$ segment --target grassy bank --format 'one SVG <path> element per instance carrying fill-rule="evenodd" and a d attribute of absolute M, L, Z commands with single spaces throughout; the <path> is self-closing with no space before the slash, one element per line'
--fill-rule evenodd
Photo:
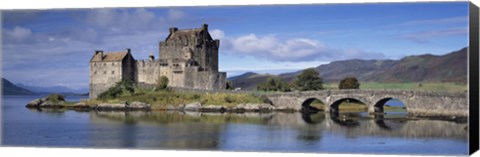
<path fill-rule="evenodd" d="M 134 93 L 123 92 L 127 94 L 121 94 L 115 98 L 105 99 L 85 100 L 86 104 L 113 103 L 120 103 L 125 101 L 130 102 L 138 101 L 150 104 L 153 109 L 163 109 L 170 105 L 173 106 L 177 106 L 183 104 L 187 104 L 195 102 L 199 102 L 204 105 L 220 105 L 229 107 L 233 107 L 239 104 L 254 103 L 260 104 L 265 102 L 266 98 L 259 97 L 252 94 L 225 93 L 210 93 L 188 92 L 179 92 L 171 90 L 164 90 L 156 91 L 149 89 L 136 88 Z"/>
<path fill-rule="evenodd" d="M 463 92 L 467 90 L 467 85 L 463 84 L 451 83 L 386 83 L 366 82 L 362 82 L 360 86 L 360 89 L 392 89 L 407 90 L 428 91 L 452 92 Z M 326 83 L 328 84 L 324 84 L 324 85 L 326 89 L 338 89 L 338 83 Z"/>

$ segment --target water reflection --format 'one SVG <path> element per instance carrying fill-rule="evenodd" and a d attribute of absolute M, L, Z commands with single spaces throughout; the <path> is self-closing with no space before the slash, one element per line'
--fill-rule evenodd
<path fill-rule="evenodd" d="M 120 147 L 134 147 L 149 148 L 154 147 L 178 149 L 216 149 L 226 142 L 233 142 L 229 138 L 221 134 L 227 134 L 232 131 L 229 125 L 236 124 L 244 124 L 265 126 L 269 127 L 268 131 L 273 133 L 279 129 L 289 129 L 294 130 L 296 139 L 311 144 L 320 141 L 324 132 L 343 135 L 347 137 L 388 137 L 411 138 L 432 138 L 453 139 L 463 141 L 467 140 L 467 132 L 464 128 L 468 124 L 444 121 L 422 120 L 407 120 L 404 118 L 386 118 L 384 117 L 370 118 L 363 113 L 347 113 L 336 115 L 320 113 L 314 114 L 286 113 L 245 113 L 241 114 L 219 113 L 195 113 L 173 112 L 90 112 L 90 118 L 95 127 L 101 129 L 107 126 L 115 124 L 123 124 L 123 126 L 111 131 L 106 136 L 104 132 L 96 132 L 91 137 L 95 139 L 110 139 L 110 142 L 101 141 L 94 144 L 97 146 L 118 146 L 115 144 L 122 143 Z"/>

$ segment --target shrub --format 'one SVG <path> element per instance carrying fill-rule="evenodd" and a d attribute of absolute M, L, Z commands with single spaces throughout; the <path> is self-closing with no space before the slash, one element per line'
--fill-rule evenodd
<path fill-rule="evenodd" d="M 118 82 L 113 86 L 111 87 L 106 91 L 100 94 L 99 94 L 98 98 L 102 99 L 115 98 L 122 94 L 128 93 L 131 94 L 135 92 L 135 84 L 130 80 L 123 80 L 119 82 Z"/>
<path fill-rule="evenodd" d="M 230 95 L 226 95 L 224 96 L 224 100 L 226 103 L 230 103 L 235 102 L 235 98 L 228 96 Z"/>
<path fill-rule="evenodd" d="M 281 91 L 285 92 L 290 91 L 290 87 L 291 88 L 289 84 L 280 80 L 279 78 L 272 77 L 268 77 L 266 81 L 257 85 L 257 90 L 270 91 Z"/>
<path fill-rule="evenodd" d="M 159 76 L 159 77 L 156 81 L 156 86 L 157 90 L 162 90 L 167 88 L 169 81 L 167 77 L 165 76 Z"/>
<path fill-rule="evenodd" d="M 47 96 L 46 99 L 47 100 L 55 103 L 63 101 L 65 101 L 65 99 L 63 95 L 57 94 L 51 94 Z"/>
<path fill-rule="evenodd" d="M 343 79 L 342 79 L 339 84 L 339 89 L 359 89 L 360 85 L 359 81 L 354 77 L 347 77 Z"/>

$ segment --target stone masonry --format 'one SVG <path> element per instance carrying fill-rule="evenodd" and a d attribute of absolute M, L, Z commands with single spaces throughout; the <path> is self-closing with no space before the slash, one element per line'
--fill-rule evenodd
<path fill-rule="evenodd" d="M 145 60 L 135 60 L 132 56 L 130 48 L 123 52 L 115 52 L 105 53 L 100 50 L 96 50 L 90 62 L 90 98 L 96 98 L 101 93 L 105 91 L 116 83 L 124 79 L 131 80 L 140 85 L 154 85 L 160 76 L 166 76 L 169 81 L 168 86 L 174 87 L 209 90 L 217 90 L 226 88 L 226 72 L 218 72 L 218 52 L 220 41 L 212 39 L 208 31 L 208 24 L 203 24 L 201 28 L 180 30 L 175 27 L 169 29 L 169 34 L 165 40 L 159 43 L 159 59 L 155 59 L 154 55 L 150 54 L 149 59 Z"/>
<path fill-rule="evenodd" d="M 457 116 L 464 117 L 468 116 L 468 99 L 467 94 L 463 92 L 457 93 L 444 93 L 420 91 L 390 90 L 364 90 L 356 89 L 352 90 L 327 90 L 317 91 L 297 92 L 293 92 L 273 94 L 264 94 L 272 103 L 275 107 L 282 107 L 299 110 L 308 105 L 315 99 L 319 100 L 326 105 L 325 111 L 338 112 L 340 103 L 348 99 L 355 99 L 367 105 L 369 113 L 379 113 L 383 112 L 383 107 L 386 102 L 391 99 L 397 99 L 401 101 L 405 104 L 406 109 L 409 114 L 417 116 Z"/>

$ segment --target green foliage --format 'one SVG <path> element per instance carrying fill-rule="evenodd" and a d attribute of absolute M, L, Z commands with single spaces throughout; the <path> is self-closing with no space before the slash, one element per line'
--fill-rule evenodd
<path fill-rule="evenodd" d="M 133 94 L 135 91 L 135 84 L 130 80 L 123 80 L 121 81 L 116 83 L 115 86 L 110 87 L 108 90 L 100 94 L 99 94 L 98 98 L 103 99 L 108 99 L 115 98 L 122 94 Z"/>
<path fill-rule="evenodd" d="M 231 81 L 227 81 L 226 85 L 226 89 L 229 90 L 233 90 L 234 89 L 233 82 Z"/>
<path fill-rule="evenodd" d="M 339 84 L 339 89 L 358 89 L 360 88 L 360 84 L 358 80 L 356 79 L 358 78 L 352 77 L 347 77 L 343 79 L 342 79 Z"/>
<path fill-rule="evenodd" d="M 267 96 L 263 95 L 261 95 L 260 97 L 259 95 L 259 100 L 260 98 L 261 102 L 268 104 L 272 104 L 272 103 L 268 98 Z"/>
<path fill-rule="evenodd" d="M 283 81 L 282 81 L 278 78 L 272 77 L 268 77 L 266 81 L 257 85 L 257 90 L 268 91 L 279 91 L 286 92 L 290 91 L 291 86 L 287 83 Z"/>
<path fill-rule="evenodd" d="M 165 76 L 159 76 L 159 77 L 156 81 L 156 89 L 158 90 L 162 90 L 167 88 L 169 81 L 167 77 Z"/>
<path fill-rule="evenodd" d="M 60 102 L 65 101 L 65 99 L 63 95 L 57 94 L 51 94 L 47 96 L 46 99 L 46 100 L 56 103 Z"/>
<path fill-rule="evenodd" d="M 194 102 L 199 102 L 205 105 L 217 105 L 228 106 L 232 107 L 239 104 L 254 103 L 263 103 L 264 101 L 259 97 L 252 94 L 226 93 L 208 93 L 186 92 L 185 91 L 179 92 L 172 90 L 164 90 L 154 91 L 137 88 L 134 94 L 120 94 L 115 97 L 111 97 L 100 99 L 92 100 L 88 100 L 87 104 L 96 104 L 104 102 L 110 103 L 119 102 L 123 102 L 125 101 L 130 102 L 137 101 L 144 102 L 151 105 L 153 109 L 166 109 L 167 106 L 172 105 L 176 106 L 177 105 L 188 104 Z M 141 93 L 143 94 L 137 94 L 137 92 Z"/>
<path fill-rule="evenodd" d="M 321 77 L 320 77 L 318 72 L 313 68 L 310 68 L 305 70 L 299 75 L 298 75 L 295 81 L 295 85 L 297 89 L 301 91 L 318 90 L 322 90 L 323 88 L 323 82 Z"/>
<path fill-rule="evenodd" d="M 227 103 L 230 103 L 235 102 L 235 99 L 232 97 L 228 95 L 224 97 L 224 101 Z"/>

